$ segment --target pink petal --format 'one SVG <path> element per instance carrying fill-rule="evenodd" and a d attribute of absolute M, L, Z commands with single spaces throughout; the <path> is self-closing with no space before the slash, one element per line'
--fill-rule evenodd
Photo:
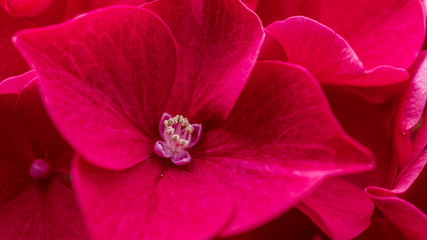
<path fill-rule="evenodd" d="M 310 219 L 297 209 L 293 208 L 278 218 L 254 230 L 237 235 L 225 238 L 219 238 L 222 240 L 275 240 L 279 239 L 300 240 L 311 240 L 322 239 L 321 236 L 323 236 L 321 230 L 316 227 Z"/>
<path fill-rule="evenodd" d="M 25 73 L 29 68 L 27 64 L 19 52 L 13 45 L 10 39 L 17 31 L 26 28 L 34 27 L 36 25 L 25 19 L 21 19 L 10 16 L 1 6 L 0 8 L 0 24 L 1 22 L 0 31 L 0 83 L 3 79 Z"/>
<path fill-rule="evenodd" d="M 159 18 L 148 10 L 130 7 L 110 7 L 90 13 L 63 24 L 36 30 L 23 31 L 16 36 L 15 43 L 34 66 L 40 76 L 39 82 L 42 89 L 42 95 L 50 114 L 60 131 L 71 144 L 76 149 L 93 163 L 111 169 L 123 169 L 143 161 L 153 153 L 153 136 L 158 136 L 157 125 L 166 104 L 174 79 L 176 60 L 174 40 L 167 28 Z"/>
<path fill-rule="evenodd" d="M 101 8 L 113 5 L 128 5 L 139 6 L 146 2 L 148 2 L 148 0 L 74 0 L 65 2 L 67 3 L 65 17 L 68 19 L 83 13 L 88 12 L 92 10 Z"/>
<path fill-rule="evenodd" d="M 250 11 L 239 1 L 231 1 L 225 0 L 215 1 L 203 0 L 199 1 L 187 0 L 159 0 L 142 6 L 158 14 L 170 28 L 176 40 L 178 49 L 178 65 L 176 81 L 169 102 L 167 112 L 171 114 L 181 114 L 198 123 L 214 118 L 225 118 L 229 113 L 246 82 L 257 57 L 263 37 L 263 33 L 260 21 L 254 13 Z"/>
<path fill-rule="evenodd" d="M 72 150 L 59 134 L 48 116 L 42 103 L 37 85 L 35 81 L 31 81 L 20 93 L 17 101 L 16 108 L 17 113 L 33 141 L 43 149 L 43 155 L 34 157 L 42 158 L 48 161 L 53 166 L 49 166 L 54 169 L 58 166 L 68 166 L 70 163 L 70 158 L 62 158 L 65 154 L 70 153 L 70 155 Z"/>
<path fill-rule="evenodd" d="M 333 29 L 347 40 L 360 58 L 366 68 L 371 69 L 381 65 L 388 65 L 399 68 L 408 68 L 415 59 L 423 41 L 425 30 L 425 16 L 423 12 L 421 0 L 379 0 L 375 1 L 365 0 L 342 1 L 328 0 L 319 1 L 305 0 L 280 1 L 270 0 L 264 0 L 259 2 L 258 6 L 256 11 L 266 25 L 278 20 L 283 20 L 291 16 L 300 15 L 306 16 L 316 20 L 324 24 Z"/>
<path fill-rule="evenodd" d="M 283 48 L 278 40 L 266 29 L 264 29 L 265 33 L 265 38 L 261 49 L 258 58 L 258 60 L 277 60 L 286 62 L 287 60 L 286 54 Z"/>
<path fill-rule="evenodd" d="M 125 171 L 108 171 L 93 167 L 81 159 L 77 159 L 73 172 L 73 181 L 89 225 L 96 239 L 178 239 L 205 239 L 213 237 L 227 222 L 231 214 L 232 206 L 228 193 L 221 188 L 208 184 L 200 179 L 196 179 L 181 169 L 170 165 L 159 158 L 155 158 L 146 161 Z"/>
<path fill-rule="evenodd" d="M 388 220 L 404 235 L 406 239 L 427 239 L 427 234 L 426 230 L 427 228 L 427 217 L 424 213 L 408 202 L 402 199 L 396 197 L 390 196 L 380 188 L 374 187 L 368 187 L 366 190 L 367 195 L 374 201 L 376 205 L 381 211 Z"/>
<path fill-rule="evenodd" d="M 402 193 L 404 192 L 410 187 L 420 174 L 421 172 L 424 168 L 427 162 L 427 150 L 424 150 L 418 157 L 411 162 L 409 162 L 407 166 L 404 166 L 399 173 L 395 180 L 395 184 L 394 188 L 392 192 L 397 193 Z"/>
<path fill-rule="evenodd" d="M 374 208 L 372 201 L 366 196 L 362 190 L 346 181 L 336 177 L 326 180 L 309 195 L 302 200 L 297 206 L 302 211 L 312 219 L 326 234 L 333 239 L 351 239 L 357 236 L 369 226 Z"/>
<path fill-rule="evenodd" d="M 355 239 L 360 240 L 376 240 L 380 239 L 395 240 L 400 240 L 404 239 L 404 238 L 398 230 L 390 224 L 387 220 L 383 218 L 376 217 L 372 219 L 372 222 L 368 229 L 365 231 Z"/>
<path fill-rule="evenodd" d="M 421 51 L 415 63 L 411 67 L 409 71 L 411 75 L 410 84 L 409 88 L 407 88 L 402 99 L 400 103 L 399 110 L 397 114 L 397 120 L 401 131 L 404 132 L 414 127 L 418 123 L 421 118 L 424 108 L 426 104 L 427 94 L 427 51 Z"/>
<path fill-rule="evenodd" d="M 395 101 L 389 101 L 382 103 L 373 103 L 367 100 L 353 89 L 345 86 L 324 86 L 325 92 L 334 114 L 346 132 L 359 142 L 371 150 L 374 154 L 376 162 L 376 168 L 372 171 L 352 176 L 350 176 L 352 182 L 358 186 L 363 188 L 369 185 L 383 186 L 389 173 L 396 170 L 396 167 L 390 164 L 393 148 L 391 138 L 390 122 L 396 110 L 396 106 Z"/>
<path fill-rule="evenodd" d="M 1 205 L 14 198 L 24 190 L 29 181 L 29 169 L 32 158 L 32 149 L 30 139 L 23 124 L 20 120 L 15 111 L 15 105 L 17 96 L 14 94 L 1 94 L 0 97 L 0 174 L 0 205 Z"/>
<path fill-rule="evenodd" d="M 387 66 L 380 66 L 370 70 L 366 70 L 363 64 L 348 43 L 331 29 L 326 26 L 308 18 L 302 17 L 292 17 L 287 20 L 271 24 L 267 28 L 270 32 L 281 44 L 286 53 L 289 62 L 298 64 L 306 67 L 322 84 L 345 84 L 345 85 L 370 87 L 387 85 L 399 83 L 406 80 L 408 76 L 405 70 Z"/>
<path fill-rule="evenodd" d="M 30 17 L 35 16 L 45 11 L 55 0 L 4 0 L 1 4 L 8 12 L 14 16 L 26 17 Z"/>
<path fill-rule="evenodd" d="M 35 79 L 38 75 L 37 74 L 34 70 L 31 70 L 21 75 L 5 79 L 4 81 L 0 83 L 0 94 L 10 93 L 14 93 L 16 94 L 20 92 L 30 81 Z"/>
<path fill-rule="evenodd" d="M 423 167 L 426 161 L 425 157 L 418 157 L 427 144 L 427 112 L 425 108 L 427 96 L 427 65 L 426 56 L 427 52 L 423 50 L 410 70 L 411 76 L 410 82 L 400 101 L 396 115 L 394 131 L 394 138 L 395 150 L 397 158 L 397 163 L 399 172 L 395 184 L 400 186 L 395 186 L 397 192 L 404 192 L 416 178 Z M 413 134 L 415 126 L 419 123 L 422 126 Z"/>
<path fill-rule="evenodd" d="M 52 181 L 49 185 L 48 189 L 41 189 L 36 184 L 29 187 L 21 194 L 14 199 L 5 204 L 0 206 L 0 234 L 3 239 L 80 239 L 89 239 L 79 208 L 71 190 L 56 181 Z"/>
<path fill-rule="evenodd" d="M 237 205 L 233 220 L 225 231 L 224 235 L 234 234 L 255 227 L 281 214 L 317 184 L 320 179 L 328 175 L 362 171 L 372 168 L 371 154 L 347 136 L 338 125 L 331 112 L 319 86 L 313 78 L 303 69 L 294 65 L 277 62 L 258 62 L 249 81 L 244 89 L 228 119 L 220 127 L 206 131 L 199 144 L 189 151 L 192 157 L 200 160 L 188 165 L 192 173 L 213 183 L 220 184 L 231 191 Z"/>

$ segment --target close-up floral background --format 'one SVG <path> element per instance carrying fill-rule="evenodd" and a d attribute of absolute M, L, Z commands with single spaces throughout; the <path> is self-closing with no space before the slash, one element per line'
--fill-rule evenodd
<path fill-rule="evenodd" d="M 84 0 L 0 0 L 0 239 L 23 239 L 133 240 L 144 239 L 214 239 L 218 240 L 321 239 L 427 239 L 427 171 L 424 167 L 427 161 L 427 79 L 426 6 L 423 0 L 319 0 Z"/>

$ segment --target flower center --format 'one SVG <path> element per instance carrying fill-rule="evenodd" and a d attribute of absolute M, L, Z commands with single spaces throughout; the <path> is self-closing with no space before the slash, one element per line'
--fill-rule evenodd
<path fill-rule="evenodd" d="M 31 164 L 30 168 L 29 169 L 30 176 L 35 179 L 40 179 L 48 177 L 50 173 L 50 166 L 43 160 L 39 159 L 35 159 Z"/>
<path fill-rule="evenodd" d="M 182 165 L 186 164 L 191 161 L 191 157 L 186 149 L 190 148 L 196 144 L 199 140 L 201 135 L 201 124 L 190 124 L 187 118 L 186 118 L 181 115 L 177 115 L 174 117 L 164 112 L 160 121 L 159 126 L 159 132 L 163 140 L 164 141 L 158 141 L 155 143 L 154 150 L 157 155 L 164 158 L 170 158 L 173 163 L 177 165 Z"/>

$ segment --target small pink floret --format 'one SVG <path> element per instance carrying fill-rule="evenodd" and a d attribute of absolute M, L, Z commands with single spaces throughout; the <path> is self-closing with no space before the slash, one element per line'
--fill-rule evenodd
<path fill-rule="evenodd" d="M 159 131 L 161 138 L 162 136 L 163 141 L 157 141 L 154 146 L 154 150 L 157 155 L 164 158 L 170 158 L 173 163 L 177 165 L 185 165 L 191 161 L 191 157 L 186 149 L 190 148 L 196 144 L 199 140 L 201 135 L 201 124 L 190 124 L 187 119 L 180 115 L 173 117 L 167 113 L 164 113 L 161 118 L 159 125 Z"/>
<path fill-rule="evenodd" d="M 49 166 L 45 161 L 40 159 L 37 159 L 33 161 L 30 167 L 29 172 L 31 177 L 37 179 L 45 178 L 49 175 L 50 171 L 50 167 Z"/>

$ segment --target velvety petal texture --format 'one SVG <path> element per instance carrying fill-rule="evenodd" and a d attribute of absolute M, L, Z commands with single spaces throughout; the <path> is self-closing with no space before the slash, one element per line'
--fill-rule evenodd
<path fill-rule="evenodd" d="M 371 187 L 366 189 L 367 194 L 372 198 L 376 205 L 381 211 L 387 219 L 389 221 L 404 235 L 406 239 L 427 239 L 427 232 L 424 230 L 427 229 L 427 215 L 410 203 L 404 200 L 389 194 L 381 189 L 379 188 Z"/>
<path fill-rule="evenodd" d="M 22 193 L 14 199 L 5 204 L 0 206 L 0 222 L 1 226 L 0 231 L 2 238 L 7 239 L 48 239 L 57 240 L 66 239 L 79 239 L 84 240 L 89 238 L 79 209 L 72 190 L 55 180 L 50 183 L 49 188 L 44 191 L 40 190 L 39 186 L 33 185 L 29 187 Z"/>
<path fill-rule="evenodd" d="M 269 31 L 280 43 L 285 51 L 289 62 L 295 63 L 306 67 L 322 84 L 342 84 L 356 86 L 370 87 L 394 84 L 407 80 L 408 76 L 405 70 L 388 66 L 380 66 L 370 70 L 366 70 L 364 65 L 350 45 L 340 36 L 331 29 L 324 25 L 311 19 L 304 17 L 292 17 L 282 21 L 276 22 L 266 27 Z"/>
<path fill-rule="evenodd" d="M 342 179 L 336 177 L 327 179 L 308 196 L 304 198 L 301 202 L 297 204 L 297 208 L 303 212 L 308 216 L 332 239 L 352 239 L 358 235 L 369 226 L 374 208 L 373 202 L 365 195 L 361 189 Z"/>
<path fill-rule="evenodd" d="M 18 94 L 29 82 L 37 78 L 37 73 L 33 70 L 31 70 L 21 75 L 5 79 L 2 83 L 1 81 L 0 90 L 0 94 L 10 93 L 14 93 Z"/>
<path fill-rule="evenodd" d="M 238 1 L 218 0 L 220 1 L 200 0 L 159 0 L 142 6 L 151 10 L 160 16 L 170 28 L 176 41 L 178 50 L 178 66 L 175 84 L 168 103 L 167 113 L 173 114 L 182 114 L 196 122 L 202 122 L 208 119 L 223 119 L 227 117 L 248 78 L 260 48 L 264 35 L 259 18 Z"/>
<path fill-rule="evenodd" d="M 255 63 L 264 35 L 258 18 L 239 1 L 179 1 L 161 0 L 140 7 L 112 7 L 92 12 L 61 25 L 21 32 L 15 37 L 15 43 L 38 73 L 43 100 L 55 124 L 78 153 L 73 166 L 73 182 L 93 236 L 98 239 L 205 239 L 219 235 L 226 236 L 239 233 L 260 225 L 282 214 L 321 182 L 325 177 L 371 170 L 374 166 L 372 153 L 345 134 L 335 119 L 319 84 L 306 69 L 293 64 L 271 61 Z M 191 161 L 183 166 L 174 165 L 171 161 L 154 155 L 156 141 L 163 139 L 159 133 L 159 121 L 165 112 L 171 115 L 181 114 L 203 127 L 199 142 L 183 153 L 191 157 Z M 159 155 L 170 156 L 166 151 Z"/>
<path fill-rule="evenodd" d="M 74 168 L 75 184 L 82 207 L 86 214 L 90 226 L 96 239 L 121 239 L 125 238 L 130 240 L 151 239 L 205 239 L 212 238 L 228 221 L 232 213 L 233 205 L 228 192 L 218 186 L 212 185 L 200 179 L 195 178 L 178 167 L 168 166 L 162 159 L 158 158 L 149 159 L 132 168 L 125 171 L 106 171 L 90 165 L 81 159 L 77 160 Z"/>
<path fill-rule="evenodd" d="M 313 78 L 303 69 L 294 65 L 277 62 L 258 62 L 253 73 L 230 115 L 221 128 L 207 131 L 201 141 L 200 145 L 194 148 L 194 158 L 201 159 L 188 168 L 192 172 L 214 183 L 222 184 L 231 190 L 237 204 L 235 215 L 225 235 L 240 232 L 256 224 L 270 219 L 295 203 L 298 198 L 315 185 L 325 176 L 367 170 L 373 167 L 370 153 L 345 135 L 332 116 L 319 86 Z M 257 202 L 257 206 L 241 204 L 249 198 Z M 256 197 L 256 193 L 263 193 L 261 197 Z"/>
<path fill-rule="evenodd" d="M 148 10 L 131 7 L 111 7 L 100 11 L 95 11 L 83 17 L 78 18 L 69 23 L 37 30 L 30 30 L 20 33 L 15 40 L 17 46 L 22 49 L 27 59 L 33 63 L 39 75 L 45 101 L 53 119 L 69 142 L 84 156 L 94 164 L 113 169 L 123 169 L 142 161 L 151 155 L 154 141 L 146 136 L 157 136 L 156 127 L 165 107 L 175 77 L 176 61 L 176 50 L 174 41 L 168 29 L 159 18 Z"/>
<path fill-rule="evenodd" d="M 262 20 L 265 26 L 275 21 L 284 20 L 289 17 L 299 15 L 305 16 L 314 19 L 331 28 L 346 39 L 362 61 L 364 66 L 369 70 L 382 65 L 388 65 L 399 68 L 408 68 L 415 59 L 424 39 L 425 29 L 425 15 L 423 11 L 422 1 L 416 0 L 379 0 L 374 2 L 369 0 L 345 0 L 341 1 L 329 0 L 318 1 L 314 0 L 292 0 L 286 1 L 264 0 L 259 2 L 256 11 Z"/>
<path fill-rule="evenodd" d="M 42 105 L 37 86 L 34 81 L 30 81 L 20 92 L 0 94 L 0 178 L 0 235 L 5 239 L 88 239 L 88 234 L 80 211 L 70 186 L 69 166 L 72 152 L 69 146 L 63 141 L 50 122 Z M 16 86 L 27 80 L 30 73 L 15 78 L 11 78 L 6 81 L 17 81 Z M 34 162 L 41 162 L 47 167 L 40 172 L 42 168 L 34 168 Z M 9 91 L 11 83 L 5 81 L 0 84 L 0 92 L 5 86 Z"/>
<path fill-rule="evenodd" d="M 0 53 L 0 82 L 6 78 L 14 76 L 21 74 L 29 70 L 28 65 L 10 40 L 13 35 L 19 30 L 26 28 L 36 27 L 36 25 L 28 20 L 24 19 L 20 19 L 15 17 L 10 16 L 1 6 L 0 8 Z"/>

